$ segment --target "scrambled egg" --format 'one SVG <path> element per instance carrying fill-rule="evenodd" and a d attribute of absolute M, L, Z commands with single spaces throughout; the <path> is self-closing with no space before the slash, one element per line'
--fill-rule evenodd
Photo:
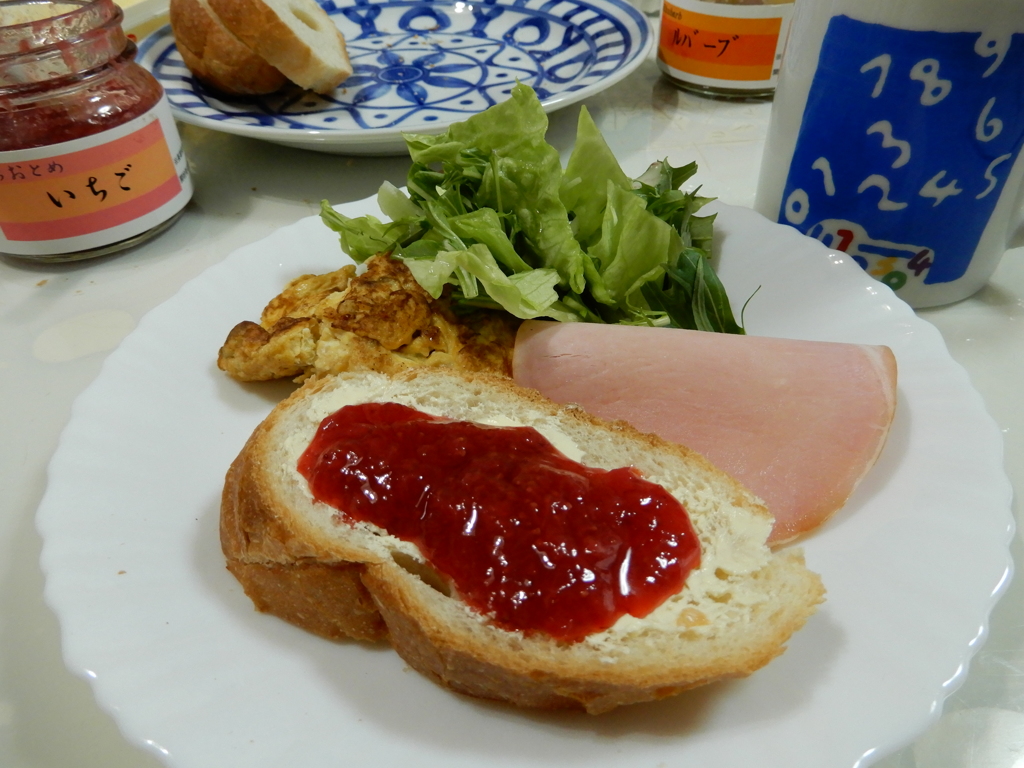
<path fill-rule="evenodd" d="M 435 300 L 417 283 L 403 263 L 383 254 L 368 259 L 366 272 L 358 276 L 351 265 L 326 275 L 304 275 L 290 282 L 264 309 L 259 324 L 244 320 L 231 330 L 218 355 L 218 366 L 239 381 L 262 381 L 290 377 L 300 382 L 310 377 L 352 370 L 372 370 L 390 375 L 410 366 L 450 365 L 465 371 L 487 371 L 511 376 L 511 362 L 516 330 L 521 321 L 501 311 L 478 310 L 466 315 L 455 315 L 445 297 Z"/>

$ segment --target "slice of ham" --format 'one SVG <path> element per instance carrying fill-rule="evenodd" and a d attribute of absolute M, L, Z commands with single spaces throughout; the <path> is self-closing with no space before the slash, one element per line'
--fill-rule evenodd
<path fill-rule="evenodd" d="M 558 403 L 576 403 L 597 417 L 625 420 L 638 428 L 700 452 L 763 499 L 776 520 L 769 542 L 776 546 L 814 529 L 841 508 L 880 454 L 894 414 L 896 399 L 896 361 L 889 347 L 793 340 L 644 327 L 526 321 L 518 332 L 514 356 L 514 379 L 521 385 L 534 388 Z"/>

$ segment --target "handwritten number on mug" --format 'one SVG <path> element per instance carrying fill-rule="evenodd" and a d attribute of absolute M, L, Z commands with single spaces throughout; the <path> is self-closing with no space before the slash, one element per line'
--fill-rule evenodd
<path fill-rule="evenodd" d="M 891 187 L 890 182 L 887 178 L 879 174 L 872 174 L 862 182 L 858 188 L 858 193 L 863 193 L 869 189 L 876 188 L 881 191 L 881 195 L 877 205 L 878 209 L 884 211 L 896 211 L 901 210 L 907 207 L 908 203 L 890 200 L 889 197 Z"/>
<path fill-rule="evenodd" d="M 939 182 L 944 178 L 947 172 L 943 170 L 930 179 L 920 190 L 919 195 L 926 198 L 933 198 L 935 201 L 933 207 L 937 206 L 948 197 L 960 194 L 963 190 L 957 187 L 957 182 L 955 179 L 944 186 L 939 186 Z"/>
<path fill-rule="evenodd" d="M 986 104 L 978 120 L 975 133 L 978 140 L 984 142 L 988 142 L 994 139 L 1002 132 L 1003 126 L 1002 120 L 995 118 L 989 118 L 990 113 L 996 102 L 996 98 L 992 97 Z"/>
<path fill-rule="evenodd" d="M 993 160 L 985 171 L 985 178 L 989 184 L 983 192 L 976 196 L 978 200 L 982 199 L 992 192 L 997 185 L 999 180 L 993 173 L 996 167 L 1012 157 L 1012 154 L 1007 153 Z"/>
<path fill-rule="evenodd" d="M 1009 35 L 1004 35 L 997 37 L 987 37 L 983 35 L 978 38 L 973 49 L 979 56 L 986 57 L 995 57 L 995 59 L 988 69 L 983 73 L 982 77 L 987 78 L 997 70 L 1002 63 L 1010 47 L 1011 39 Z"/>
<path fill-rule="evenodd" d="M 876 57 L 862 66 L 860 72 L 865 73 L 875 69 L 880 69 L 879 77 L 875 85 L 871 95 L 872 98 L 878 98 L 884 89 L 889 70 L 891 66 L 892 59 L 889 54 L 883 54 Z"/>
<path fill-rule="evenodd" d="M 901 140 L 894 138 L 892 124 L 887 120 L 883 120 L 875 123 L 868 128 L 867 132 L 868 136 L 879 132 L 882 136 L 882 148 L 895 148 L 899 149 L 899 155 L 892 164 L 891 168 L 898 168 L 904 166 L 909 162 L 911 155 L 911 144 L 907 141 Z"/>
<path fill-rule="evenodd" d="M 938 60 L 930 58 L 918 62 L 911 70 L 910 75 L 911 80 L 920 81 L 923 85 L 923 90 L 919 100 L 923 106 L 932 106 L 939 103 L 948 96 L 952 88 L 952 82 L 938 77 L 940 65 Z"/>

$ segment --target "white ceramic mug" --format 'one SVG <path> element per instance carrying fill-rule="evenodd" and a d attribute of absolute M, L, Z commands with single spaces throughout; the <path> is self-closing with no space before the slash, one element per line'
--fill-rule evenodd
<path fill-rule="evenodd" d="M 791 225 L 831 247 L 846 252 L 915 308 L 947 304 L 970 296 L 987 282 L 1021 224 L 1024 127 L 1024 0 L 797 0 L 789 43 L 783 59 L 759 181 L 756 208 L 771 219 Z"/>

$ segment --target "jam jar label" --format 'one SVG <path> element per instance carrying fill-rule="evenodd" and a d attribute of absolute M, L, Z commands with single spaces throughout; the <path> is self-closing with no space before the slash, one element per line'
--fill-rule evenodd
<path fill-rule="evenodd" d="M 793 7 L 791 3 L 763 5 L 735 5 L 694 0 L 665 0 L 662 18 L 658 57 L 660 67 L 674 78 L 699 85 L 749 89 L 769 88 L 775 86 Z"/>
<path fill-rule="evenodd" d="M 117 127 L 84 138 L 31 149 L 0 152 L 0 252 L 29 256 L 73 253 L 109 245 L 141 234 L 169 219 L 183 208 L 193 194 L 190 173 L 167 100 L 164 95 L 153 109 Z"/>

